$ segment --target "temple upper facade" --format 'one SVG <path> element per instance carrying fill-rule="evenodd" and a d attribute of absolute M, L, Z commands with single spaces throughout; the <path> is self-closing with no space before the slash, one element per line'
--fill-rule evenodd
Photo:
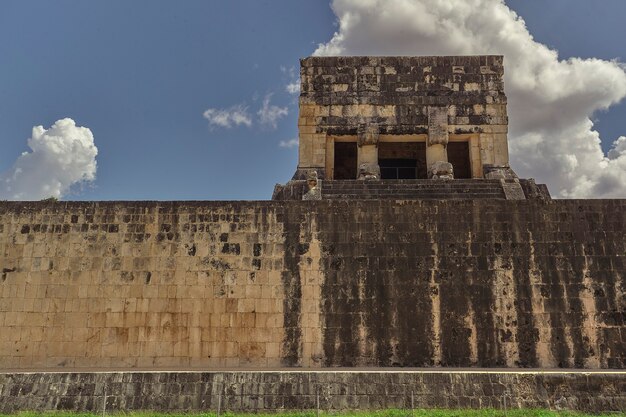
<path fill-rule="evenodd" d="M 299 161 L 294 180 L 306 178 L 307 173 L 315 171 L 321 180 L 342 180 L 371 178 L 384 179 L 416 179 L 439 178 L 471 179 L 508 177 L 515 176 L 509 169 L 507 99 L 504 90 L 503 56 L 437 56 L 433 57 L 310 57 L 301 60 L 301 92 L 299 100 Z"/>

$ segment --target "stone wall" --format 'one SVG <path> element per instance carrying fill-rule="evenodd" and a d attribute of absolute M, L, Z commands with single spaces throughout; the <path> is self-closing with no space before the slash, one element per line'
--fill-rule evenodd
<path fill-rule="evenodd" d="M 440 57 L 311 57 L 301 60 L 301 85 L 299 123 L 299 169 L 294 178 L 302 178 L 306 169 L 314 169 L 332 179 L 333 159 L 333 144 L 335 139 L 357 141 L 359 126 L 370 126 L 380 134 L 380 141 L 422 141 L 428 144 L 426 156 L 429 164 L 439 160 L 447 160 L 445 147 L 449 140 L 469 141 L 473 178 L 483 178 L 483 165 L 505 166 L 509 163 L 507 139 L 508 126 L 507 105 L 503 79 L 504 69 L 502 56 L 446 56 Z M 359 162 L 377 163 L 374 147 L 378 138 L 369 147 L 359 148 Z"/>
<path fill-rule="evenodd" d="M 323 372 L 297 371 L 176 372 L 92 373 L 26 373 L 0 374 L 0 412 L 60 410 L 103 412 L 150 410 L 169 412 L 194 411 L 232 411 L 263 412 L 287 410 L 314 410 L 318 408 L 322 411 L 360 409 L 462 408 L 496 408 L 500 409 L 537 408 L 594 412 L 621 411 L 626 409 L 625 373 L 512 372 L 416 371 L 369 371 L 363 372 L 344 370 Z"/>
<path fill-rule="evenodd" d="M 300 116 L 306 118 L 300 126 L 312 126 L 316 129 L 310 133 L 327 133 L 341 135 L 356 135 L 358 124 L 379 124 L 381 134 L 394 134 L 399 135 L 428 133 L 429 109 L 446 108 L 443 124 L 455 126 L 452 132 L 475 133 L 487 126 L 507 126 L 506 99 L 503 79 L 504 69 L 502 56 L 443 56 L 439 57 L 312 57 L 301 60 L 301 77 Z M 434 126 L 440 128 L 441 122 Z"/>
<path fill-rule="evenodd" d="M 0 209 L 1 222 L 2 274 L 0 281 L 0 368 L 111 366 L 138 367 L 240 366 L 244 365 L 267 366 L 291 364 L 287 334 L 297 327 L 287 321 L 295 315 L 284 314 L 300 296 L 291 293 L 289 283 L 294 281 L 286 264 L 285 237 L 291 233 L 283 227 L 293 221 L 274 207 L 255 203 L 3 203 Z"/>
<path fill-rule="evenodd" d="M 625 290 L 626 252 L 626 200 L 512 201 L 414 201 L 370 200 L 366 201 L 270 202 L 2 202 L 0 208 L 0 369 L 124 368 L 263 367 L 286 366 L 324 367 L 382 366 L 624 368 L 626 364 Z"/>

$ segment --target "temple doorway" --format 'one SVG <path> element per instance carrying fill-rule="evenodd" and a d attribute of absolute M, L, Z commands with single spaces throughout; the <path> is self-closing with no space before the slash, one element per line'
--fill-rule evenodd
<path fill-rule="evenodd" d="M 357 167 L 358 160 L 357 153 L 357 142 L 335 142 L 334 151 L 334 180 L 352 180 L 356 179 L 358 170 Z"/>
<path fill-rule="evenodd" d="M 378 158 L 382 179 L 427 179 L 426 150 L 425 142 L 380 142 L 378 150 Z"/>
<path fill-rule="evenodd" d="M 447 145 L 447 149 L 448 161 L 453 165 L 454 179 L 468 179 L 472 178 L 471 171 L 469 148 L 469 142 L 449 142 Z"/>

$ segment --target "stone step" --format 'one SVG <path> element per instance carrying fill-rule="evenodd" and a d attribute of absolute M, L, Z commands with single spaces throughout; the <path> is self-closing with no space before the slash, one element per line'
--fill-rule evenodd
<path fill-rule="evenodd" d="M 504 189 L 495 187 L 471 188 L 448 189 L 442 188 L 397 188 L 376 189 L 345 188 L 341 189 L 336 188 L 332 189 L 322 189 L 322 192 L 410 192 L 446 192 L 455 193 L 478 192 L 502 192 Z"/>
<path fill-rule="evenodd" d="M 430 182 L 426 183 L 397 183 L 393 184 L 379 183 L 360 183 L 356 182 L 346 183 L 332 183 L 322 182 L 322 187 L 360 187 L 358 188 L 377 187 L 428 187 L 443 188 L 450 187 L 454 188 L 459 187 L 500 187 L 501 183 L 434 183 Z"/>
<path fill-rule="evenodd" d="M 436 183 L 440 184 L 471 183 L 492 183 L 499 184 L 501 180 L 485 179 L 462 179 L 446 180 L 438 179 L 440 180 L 432 179 L 400 179 L 398 180 L 324 180 L 324 182 L 328 184 L 337 183 L 347 183 L 370 184 L 386 184 L 409 183 Z"/>
<path fill-rule="evenodd" d="M 460 187 L 456 188 L 426 187 L 421 188 L 419 187 L 392 187 L 380 188 L 366 187 L 362 188 L 352 187 L 330 187 L 328 188 L 322 187 L 322 192 L 342 192 L 346 191 L 351 192 L 366 192 L 368 191 L 379 192 L 389 191 L 393 192 L 397 191 L 402 192 L 418 192 L 423 191 L 427 192 L 434 191 L 459 192 L 468 192 L 475 191 L 479 192 L 486 191 L 502 191 L 502 187 Z"/>
<path fill-rule="evenodd" d="M 467 193 L 476 192 L 481 193 L 485 192 L 490 193 L 494 192 L 498 193 L 503 191 L 502 188 L 482 188 L 446 189 L 424 189 L 412 188 L 400 189 L 396 188 L 386 189 L 364 189 L 346 188 L 344 189 L 322 189 L 322 192 L 330 194 L 335 193 L 369 193 L 367 192 L 376 193 L 395 193 L 399 192 L 406 193 L 429 193 L 434 192 L 457 193 Z"/>
<path fill-rule="evenodd" d="M 386 181 L 324 181 L 325 184 L 349 184 L 372 185 L 391 185 L 416 184 L 421 185 L 425 184 L 442 185 L 447 185 L 461 184 L 465 185 L 470 184 L 477 184 L 481 185 L 488 184 L 500 184 L 500 181 L 486 180 L 452 180 L 448 181 L 438 180 L 408 180 Z"/>
<path fill-rule="evenodd" d="M 354 194 L 350 193 L 338 194 L 323 194 L 321 198 L 330 200 L 335 199 L 349 199 L 353 200 L 364 199 L 416 199 L 480 199 L 482 198 L 501 199 L 505 198 L 504 192 L 499 193 L 469 193 L 465 194 L 449 193 L 404 193 L 382 194 L 372 194 L 358 193 Z"/>
<path fill-rule="evenodd" d="M 498 195 L 470 194 L 466 195 L 460 194 L 433 194 L 429 195 L 401 194 L 385 196 L 377 195 L 344 194 L 335 194 L 331 195 L 326 195 L 322 196 L 322 199 L 335 200 L 339 199 L 346 200 L 373 199 L 371 200 L 395 199 L 410 200 L 433 199 L 449 200 L 456 199 L 505 199 L 504 195 Z"/>
<path fill-rule="evenodd" d="M 344 185 L 342 186 L 322 186 L 322 189 L 337 190 L 349 189 L 362 190 L 396 190 L 394 189 L 403 190 L 409 189 L 440 190 L 455 190 L 474 189 L 478 190 L 487 189 L 502 189 L 501 186 L 492 185 L 474 186 L 476 185 L 464 186 L 422 186 L 410 185 L 402 186 L 398 185 L 388 186 L 370 186 Z"/>
<path fill-rule="evenodd" d="M 505 195 L 500 180 L 421 180 L 392 180 L 370 181 L 350 180 L 322 181 L 322 199 L 454 199 L 504 199 Z"/>
<path fill-rule="evenodd" d="M 343 185 L 338 185 L 328 186 L 322 185 L 322 189 L 327 189 L 331 190 L 336 189 L 355 189 L 359 190 L 372 189 L 376 190 L 383 189 L 449 189 L 453 190 L 472 189 L 502 189 L 502 185 L 497 185 L 487 184 L 478 186 L 476 185 L 433 186 L 427 185 L 396 185 L 374 186 L 363 186 L 348 184 Z"/>
<path fill-rule="evenodd" d="M 397 191 L 375 192 L 370 191 L 360 192 L 352 192 L 348 191 L 328 193 L 323 193 L 323 195 L 379 195 L 383 196 L 406 195 L 422 195 L 426 196 L 431 195 L 487 195 L 496 196 L 505 195 L 502 190 L 485 191 L 485 190 L 480 191 L 462 192 L 452 192 L 444 190 L 440 190 L 436 191 Z"/>
<path fill-rule="evenodd" d="M 502 185 L 498 182 L 460 182 L 452 181 L 438 182 L 432 181 L 414 182 L 416 181 L 408 182 L 380 182 L 346 181 L 322 181 L 322 187 L 435 187 L 439 188 L 452 187 L 487 187 L 491 186 L 495 187 L 499 187 Z"/>
<path fill-rule="evenodd" d="M 473 187 L 477 188 L 488 187 L 501 187 L 501 184 L 495 184 L 491 183 L 483 184 L 410 184 L 412 183 L 404 184 L 360 184 L 356 183 L 344 184 L 326 184 L 322 183 L 322 187 L 335 188 L 342 188 L 346 187 L 351 188 L 404 188 L 408 187 L 423 188 L 456 188 Z"/>

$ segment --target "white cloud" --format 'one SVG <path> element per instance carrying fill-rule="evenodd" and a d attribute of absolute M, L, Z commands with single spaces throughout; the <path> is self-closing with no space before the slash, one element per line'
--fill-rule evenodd
<path fill-rule="evenodd" d="M 281 140 L 279 143 L 279 147 L 288 148 L 292 148 L 297 146 L 299 142 L 298 138 L 293 138 L 295 139 L 285 140 Z"/>
<path fill-rule="evenodd" d="M 260 123 L 263 125 L 271 127 L 275 129 L 277 126 L 278 120 L 288 114 L 288 107 L 280 107 L 270 104 L 272 94 L 267 94 L 264 99 L 261 109 L 257 113 Z"/>
<path fill-rule="evenodd" d="M 211 128 L 219 127 L 220 128 L 230 128 L 242 125 L 248 127 L 252 127 L 254 123 L 251 115 L 248 110 L 248 107 L 241 104 L 222 109 L 210 108 L 203 113 L 203 117 L 207 119 Z M 265 95 L 260 108 L 257 112 L 259 124 L 276 129 L 279 120 L 288 114 L 288 108 L 276 106 L 271 104 L 271 98 L 273 94 L 271 93 Z"/>
<path fill-rule="evenodd" d="M 287 84 L 286 87 L 286 91 L 291 94 L 299 94 L 300 92 L 300 82 L 298 81 L 294 81 L 292 82 Z"/>
<path fill-rule="evenodd" d="M 0 199 L 19 200 L 38 200 L 50 197 L 60 198 L 68 194 L 72 186 L 94 180 L 96 175 L 96 156 L 98 151 L 94 143 L 94 138 L 90 129 L 83 127 L 76 126 L 74 121 L 68 117 L 57 121 L 48 131 L 41 126 L 35 126 L 32 131 L 32 135 L 27 142 L 32 152 L 24 152 L 17 159 L 12 168 L 0 175 Z"/>
<path fill-rule="evenodd" d="M 248 112 L 248 108 L 241 104 L 224 109 L 209 108 L 203 113 L 203 117 L 207 119 L 209 122 L 210 127 L 230 128 L 235 126 L 244 125 L 248 127 L 252 126 L 252 120 Z"/>
<path fill-rule="evenodd" d="M 300 93 L 300 85 L 299 74 L 296 73 L 295 67 L 288 68 L 281 66 L 280 68 L 282 73 L 288 76 L 290 80 L 285 87 L 285 91 L 291 94 L 295 95 Z"/>
<path fill-rule="evenodd" d="M 501 0 L 333 0 L 332 7 L 338 18 L 339 29 L 328 43 L 319 45 L 315 55 L 466 55 L 501 54 L 505 56 L 506 89 L 509 100 L 511 165 L 521 177 L 533 177 L 548 184 L 553 194 L 562 197 L 626 197 L 626 140 L 619 138 L 608 157 L 601 149 L 599 134 L 593 130 L 592 116 L 597 110 L 605 109 L 626 97 L 626 74 L 620 63 L 595 59 L 573 58 L 560 61 L 557 52 L 535 41 L 527 29 L 524 21 Z"/>
<path fill-rule="evenodd" d="M 613 148 L 609 151 L 608 156 L 610 160 L 614 160 L 620 158 L 618 157 L 626 156 L 626 136 L 622 136 L 616 140 L 613 144 Z"/>

